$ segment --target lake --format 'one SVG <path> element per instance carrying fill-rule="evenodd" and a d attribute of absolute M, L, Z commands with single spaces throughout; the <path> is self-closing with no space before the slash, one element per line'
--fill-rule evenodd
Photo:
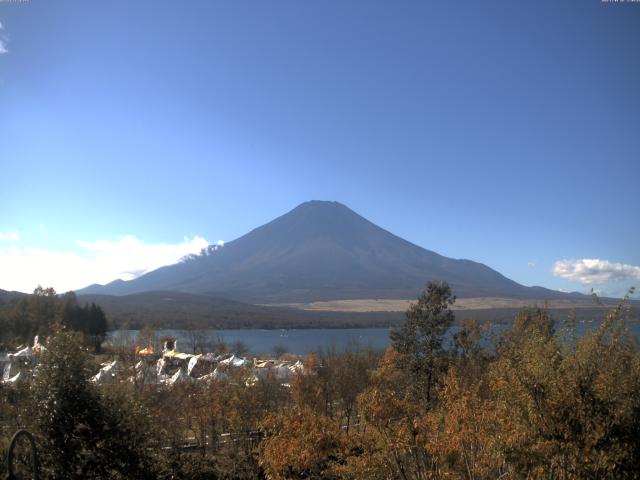
<path fill-rule="evenodd" d="M 334 347 L 339 350 L 343 350 L 349 346 L 354 344 L 379 350 L 385 349 L 389 342 L 389 328 L 357 328 L 355 329 L 301 329 L 279 330 L 248 329 L 208 330 L 202 331 L 208 341 L 213 342 L 219 339 L 223 340 L 228 346 L 239 340 L 246 345 L 250 354 L 263 355 L 273 353 L 275 347 L 283 347 L 288 353 L 302 355 L 321 349 L 325 350 Z M 176 337 L 178 341 L 178 350 L 188 352 L 190 343 L 190 332 L 186 330 L 157 330 L 155 335 L 159 338 L 166 336 Z M 587 331 L 594 330 L 600 323 L 596 321 L 577 323 L 576 332 L 578 336 L 584 335 Z M 630 332 L 640 341 L 640 323 L 630 322 L 629 326 Z M 495 335 L 511 326 L 505 324 L 495 324 L 491 331 Z M 124 334 L 130 336 L 133 340 L 137 338 L 139 331 L 135 330 L 129 330 Z M 454 333 L 458 331 L 458 327 L 452 327 L 447 335 L 450 341 Z M 111 343 L 117 332 L 110 332 L 105 344 Z M 557 322 L 556 327 L 557 331 L 564 327 L 563 322 Z"/>

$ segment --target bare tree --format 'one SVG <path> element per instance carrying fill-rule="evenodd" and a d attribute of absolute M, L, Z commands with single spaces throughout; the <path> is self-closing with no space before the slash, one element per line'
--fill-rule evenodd
<path fill-rule="evenodd" d="M 249 349 L 245 342 L 241 341 L 242 340 L 237 340 L 231 345 L 230 350 L 234 353 L 239 356 L 243 356 L 243 355 L 247 354 Z"/>
<path fill-rule="evenodd" d="M 275 345 L 273 348 L 273 352 L 276 357 L 279 358 L 288 353 L 288 348 L 283 345 Z"/>
<path fill-rule="evenodd" d="M 199 329 L 192 330 L 188 330 L 187 337 L 188 344 L 190 349 L 194 355 L 198 353 L 203 353 L 206 348 L 207 342 L 207 335 L 205 330 Z"/>

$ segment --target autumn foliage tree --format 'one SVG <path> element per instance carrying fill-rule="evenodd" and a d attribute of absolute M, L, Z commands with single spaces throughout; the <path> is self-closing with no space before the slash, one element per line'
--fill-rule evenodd
<path fill-rule="evenodd" d="M 343 351 L 332 349 L 309 355 L 300 369 L 284 384 L 271 373 L 257 375 L 251 367 L 219 369 L 216 377 L 203 381 L 186 381 L 168 388 L 134 388 L 126 382 L 98 387 L 87 381 L 97 369 L 78 334 L 64 329 L 47 344 L 32 387 L 1 388 L 0 419 L 11 419 L 11 427 L 23 422 L 36 433 L 43 452 L 45 471 L 49 478 L 101 478 L 260 479 L 482 480 L 487 479 L 531 480 L 640 479 L 640 355 L 635 338 L 628 332 L 627 302 L 610 312 L 593 331 L 577 335 L 577 319 L 564 325 L 556 324 L 547 310 L 535 307 L 521 309 L 510 326 L 490 341 L 487 326 L 471 320 L 458 322 L 453 330 L 452 296 L 447 284 L 433 283 L 407 313 L 406 324 L 393 332 L 391 344 L 382 355 L 355 346 Z M 25 311 L 49 312 L 57 319 L 66 317 L 44 292 Z M 16 399 L 31 395 L 24 404 Z"/>
<path fill-rule="evenodd" d="M 307 407 L 301 407 L 278 413 L 271 414 L 267 416 L 262 425 L 265 437 L 260 444 L 260 463 L 267 477 L 274 480 L 297 479 L 333 479 L 338 478 L 335 467 L 345 455 L 346 440 L 334 423 L 327 417 L 317 413 Z"/>
<path fill-rule="evenodd" d="M 536 478 L 578 479 L 583 478 L 637 478 L 640 459 L 640 359 L 635 341 L 627 330 L 621 305 L 608 314 L 598 329 L 571 343 L 563 341 L 558 335 L 550 335 L 540 316 L 515 339 L 491 367 L 489 374 L 502 433 L 505 440 L 504 452 L 514 474 L 527 474 Z"/>

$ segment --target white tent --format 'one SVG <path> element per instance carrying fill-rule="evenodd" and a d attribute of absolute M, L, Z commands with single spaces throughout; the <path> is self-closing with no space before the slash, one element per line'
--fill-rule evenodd
<path fill-rule="evenodd" d="M 135 365 L 136 377 L 136 382 L 141 382 L 146 385 L 149 384 L 158 384 L 158 374 L 156 369 L 151 365 L 143 360 L 141 360 Z"/>
<path fill-rule="evenodd" d="M 220 365 L 236 367 L 241 367 L 251 364 L 249 363 L 252 363 L 243 357 L 238 357 L 234 354 L 229 357 L 219 362 Z"/>
<path fill-rule="evenodd" d="M 91 381 L 97 384 L 112 384 L 116 383 L 116 378 L 117 374 L 123 370 L 122 364 L 116 360 L 112 362 L 108 362 L 102 365 L 102 367 L 99 371 L 95 376 L 91 378 Z"/>
<path fill-rule="evenodd" d="M 165 383 L 170 386 L 190 380 L 190 377 L 186 374 L 182 368 L 179 368 L 174 375 L 167 379 Z"/>

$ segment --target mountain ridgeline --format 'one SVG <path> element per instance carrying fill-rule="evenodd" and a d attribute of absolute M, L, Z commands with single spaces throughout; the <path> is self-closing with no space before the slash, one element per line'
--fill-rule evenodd
<path fill-rule="evenodd" d="M 413 244 L 379 227 L 338 202 L 308 201 L 270 222 L 219 248 L 211 247 L 200 255 L 188 257 L 176 264 L 163 267 L 130 281 L 117 280 L 104 286 L 93 285 L 77 292 L 81 294 L 123 295 L 154 291 L 168 291 L 212 295 L 250 303 L 278 303 L 370 298 L 415 298 L 429 280 L 448 281 L 457 297 L 553 298 L 566 297 L 563 293 L 542 288 L 522 286 L 483 264 L 469 260 L 448 258 Z"/>

